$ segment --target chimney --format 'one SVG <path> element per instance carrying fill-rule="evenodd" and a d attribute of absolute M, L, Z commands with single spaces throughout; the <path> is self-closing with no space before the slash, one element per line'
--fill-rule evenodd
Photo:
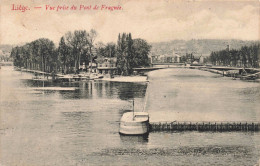
<path fill-rule="evenodd" d="M 230 51 L 230 47 L 231 46 L 227 45 L 227 51 Z"/>

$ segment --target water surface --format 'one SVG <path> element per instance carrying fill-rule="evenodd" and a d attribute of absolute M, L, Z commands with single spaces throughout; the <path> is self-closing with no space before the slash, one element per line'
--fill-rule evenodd
<path fill-rule="evenodd" d="M 149 74 L 150 82 L 148 86 L 144 83 L 121 83 L 101 81 L 92 81 L 77 83 L 67 83 L 59 84 L 45 83 L 45 86 L 76 87 L 76 91 L 45 91 L 44 93 L 33 90 L 33 87 L 42 87 L 42 82 L 29 81 L 32 75 L 15 71 L 10 67 L 3 67 L 0 71 L 0 136 L 1 140 L 0 153 L 0 164 L 5 165 L 104 165 L 255 165 L 260 155 L 260 133 L 244 132 L 159 132 L 151 132 L 147 138 L 122 136 L 118 134 L 119 121 L 123 113 L 132 109 L 132 101 L 134 97 L 136 110 L 142 110 L 146 99 L 144 95 L 148 93 L 146 109 L 149 113 L 152 121 L 190 120 L 195 121 L 259 121 L 260 114 L 259 107 L 260 90 L 259 83 L 236 80 L 203 71 L 188 69 L 167 69 L 154 71 Z"/>

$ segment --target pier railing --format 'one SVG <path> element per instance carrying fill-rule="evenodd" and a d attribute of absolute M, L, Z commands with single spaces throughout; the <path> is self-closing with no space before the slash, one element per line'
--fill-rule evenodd
<path fill-rule="evenodd" d="M 218 132 L 231 131 L 251 131 L 256 132 L 260 130 L 260 122 L 228 122 L 224 121 L 220 122 L 197 122 L 179 121 L 175 121 L 173 122 L 150 122 L 150 131 L 214 131 Z"/>

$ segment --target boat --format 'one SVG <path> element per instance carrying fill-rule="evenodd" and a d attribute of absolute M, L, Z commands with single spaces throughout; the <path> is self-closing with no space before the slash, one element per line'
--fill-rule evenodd
<path fill-rule="evenodd" d="M 119 133 L 123 135 L 143 135 L 148 134 L 149 130 L 149 114 L 146 112 L 126 112 L 128 113 L 124 113 L 120 121 L 120 128 Z"/>

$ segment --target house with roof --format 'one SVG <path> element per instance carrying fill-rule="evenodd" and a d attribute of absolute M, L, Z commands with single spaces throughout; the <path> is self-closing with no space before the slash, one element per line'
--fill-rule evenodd
<path fill-rule="evenodd" d="M 98 57 L 96 60 L 96 65 L 97 73 L 104 74 L 112 74 L 112 75 L 116 74 L 117 68 L 116 66 L 117 58 L 113 57 L 110 58 L 106 57 Z"/>
<path fill-rule="evenodd" d="M 192 64 L 204 64 L 205 62 L 205 57 L 208 55 L 204 54 L 199 54 L 193 53 L 193 57 Z"/>

